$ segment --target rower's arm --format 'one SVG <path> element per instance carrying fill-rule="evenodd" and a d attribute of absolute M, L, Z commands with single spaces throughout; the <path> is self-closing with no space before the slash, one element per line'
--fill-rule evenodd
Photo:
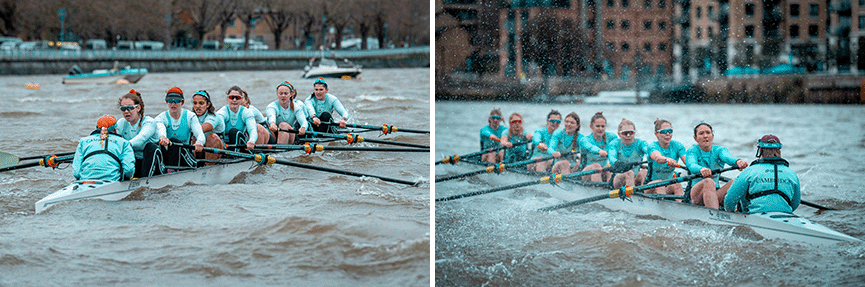
<path fill-rule="evenodd" d="M 201 143 L 203 146 L 206 142 L 206 137 L 204 136 L 204 132 L 202 127 L 197 117 L 194 113 L 187 113 L 191 115 L 186 119 L 189 124 L 190 131 L 195 138 L 197 143 Z"/>
<path fill-rule="evenodd" d="M 347 111 L 344 107 L 339 100 L 339 99 L 334 96 L 330 95 L 333 97 L 333 107 L 347 122 L 350 118 L 349 115 Z"/>

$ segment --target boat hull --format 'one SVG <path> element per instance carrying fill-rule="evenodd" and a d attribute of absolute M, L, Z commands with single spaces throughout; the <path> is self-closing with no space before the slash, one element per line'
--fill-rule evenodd
<path fill-rule="evenodd" d="M 88 199 L 99 199 L 109 201 L 117 201 L 125 198 L 134 191 L 143 188 L 160 188 L 171 185 L 181 185 L 186 183 L 203 184 L 227 184 L 240 172 L 251 169 L 256 166 L 251 160 L 243 160 L 231 163 L 207 166 L 198 169 L 175 172 L 156 176 L 125 181 L 89 180 L 76 181 L 49 195 L 35 203 L 35 213 L 38 214 L 55 205 L 67 202 Z"/>
<path fill-rule="evenodd" d="M 315 67 L 317 68 L 312 68 L 308 71 L 304 73 L 303 78 L 316 78 L 320 77 L 335 78 L 350 77 L 354 78 L 358 76 L 362 72 L 361 68 L 338 68 L 330 69 Z"/>
<path fill-rule="evenodd" d="M 119 71 L 110 71 L 89 73 L 65 76 L 62 81 L 63 84 L 112 84 L 128 82 L 129 83 L 136 83 L 142 79 L 147 73 L 147 69 L 124 69 Z"/>

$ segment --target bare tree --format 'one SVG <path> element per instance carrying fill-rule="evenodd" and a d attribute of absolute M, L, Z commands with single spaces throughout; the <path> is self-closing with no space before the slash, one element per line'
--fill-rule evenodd
<path fill-rule="evenodd" d="M 13 0 L 2 0 L 0 3 L 0 34 L 8 36 L 12 36 L 17 33 L 16 28 L 15 18 L 17 11 L 19 1 Z"/>
<path fill-rule="evenodd" d="M 302 47 L 311 46 L 307 41 L 311 38 L 315 39 L 314 34 L 319 31 L 318 28 L 322 22 L 320 20 L 324 17 L 325 13 L 318 3 L 311 3 L 307 1 L 299 4 L 297 8 L 300 12 L 298 16 L 300 24 L 300 28 L 303 33 Z"/>
<path fill-rule="evenodd" d="M 221 11 L 219 16 L 219 20 L 220 32 L 218 41 L 220 47 L 224 47 L 224 40 L 226 36 L 226 31 L 228 27 L 237 17 L 237 5 L 238 5 L 236 0 L 228 0 L 228 5 L 225 10 Z"/>
<path fill-rule="evenodd" d="M 259 1 L 251 0 L 241 1 L 240 2 L 237 7 L 237 14 L 238 16 L 244 24 L 244 41 L 242 50 L 248 50 L 249 46 L 250 36 L 251 32 L 254 27 L 260 16 L 260 5 Z"/>
<path fill-rule="evenodd" d="M 280 51 L 283 35 L 283 34 L 292 24 L 296 24 L 298 17 L 292 8 L 295 1 L 291 0 L 278 0 L 274 1 L 269 1 L 265 2 L 263 13 L 269 28 L 275 39 L 275 49 Z"/>
<path fill-rule="evenodd" d="M 231 7 L 233 0 L 190 0 L 180 2 L 180 15 L 189 25 L 194 36 L 198 41 L 196 48 L 201 49 L 205 34 L 215 29 L 216 26 L 220 24 L 220 15 L 225 11 Z"/>

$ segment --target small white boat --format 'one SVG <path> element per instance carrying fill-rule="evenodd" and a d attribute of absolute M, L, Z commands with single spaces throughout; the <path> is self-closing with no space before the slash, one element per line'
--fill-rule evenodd
<path fill-rule="evenodd" d="M 774 212 L 755 214 L 746 214 L 731 212 L 678 202 L 668 199 L 662 199 L 653 194 L 635 193 L 629 200 L 613 199 L 606 199 L 594 202 L 614 210 L 619 210 L 638 215 L 654 215 L 673 221 L 698 220 L 713 224 L 717 224 L 749 227 L 764 238 L 776 238 L 804 242 L 814 244 L 832 244 L 842 242 L 864 242 L 859 239 L 837 231 L 792 213 Z M 556 198 L 569 202 L 603 194 L 592 188 L 583 188 L 566 190 L 561 188 L 544 188 L 544 191 Z M 487 166 L 491 164 L 476 161 L 463 159 L 463 162 Z M 508 171 L 526 174 L 530 173 L 521 168 Z M 568 181 L 579 184 L 580 180 L 570 179 Z"/>
<path fill-rule="evenodd" d="M 122 69 L 105 69 L 95 70 L 90 73 L 80 73 L 80 69 L 75 69 L 78 67 L 74 67 L 70 70 L 79 72 L 70 72 L 70 75 L 65 76 L 62 80 L 62 84 L 117 84 L 136 83 L 147 74 L 148 70 L 143 68 L 137 69 L 133 69 L 128 66 Z"/>
<path fill-rule="evenodd" d="M 315 57 L 309 61 L 311 62 L 304 68 L 303 78 L 316 78 L 320 77 L 341 78 L 355 78 L 359 76 L 362 71 L 362 67 L 353 63 L 346 59 L 341 62 L 326 58 L 322 58 L 317 63 Z"/>
<path fill-rule="evenodd" d="M 640 91 L 638 96 L 636 91 L 601 91 L 595 96 L 587 96 L 582 99 L 584 104 L 633 104 L 648 103 L 649 91 Z"/>
<path fill-rule="evenodd" d="M 155 189 L 171 185 L 182 185 L 186 183 L 203 184 L 227 184 L 238 174 L 243 171 L 251 169 L 259 165 L 250 160 L 236 160 L 229 163 L 205 166 L 200 168 L 168 173 L 156 176 L 125 181 L 91 180 L 82 180 L 76 181 L 49 195 L 35 203 L 35 213 L 38 214 L 54 205 L 78 200 L 91 199 L 99 199 L 109 201 L 118 201 L 124 199 L 134 191 L 142 187 Z"/>

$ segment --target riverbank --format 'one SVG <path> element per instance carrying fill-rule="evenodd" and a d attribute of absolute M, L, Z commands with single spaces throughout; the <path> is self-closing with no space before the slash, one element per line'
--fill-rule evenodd
<path fill-rule="evenodd" d="M 67 51 L 51 50 L 19 51 L 0 51 L 0 75 L 64 74 L 75 64 L 84 71 L 90 71 L 96 69 L 111 69 L 116 62 L 121 67 L 145 68 L 150 72 L 218 71 L 237 70 L 282 70 L 303 69 L 312 57 L 321 57 L 320 51 L 231 51 L 181 50 L 145 51 L 123 50 L 118 51 L 106 50 Z M 327 51 L 324 56 L 338 60 L 347 59 L 366 68 L 395 68 L 430 67 L 430 52 L 428 46 L 407 48 L 343 51 Z"/>

